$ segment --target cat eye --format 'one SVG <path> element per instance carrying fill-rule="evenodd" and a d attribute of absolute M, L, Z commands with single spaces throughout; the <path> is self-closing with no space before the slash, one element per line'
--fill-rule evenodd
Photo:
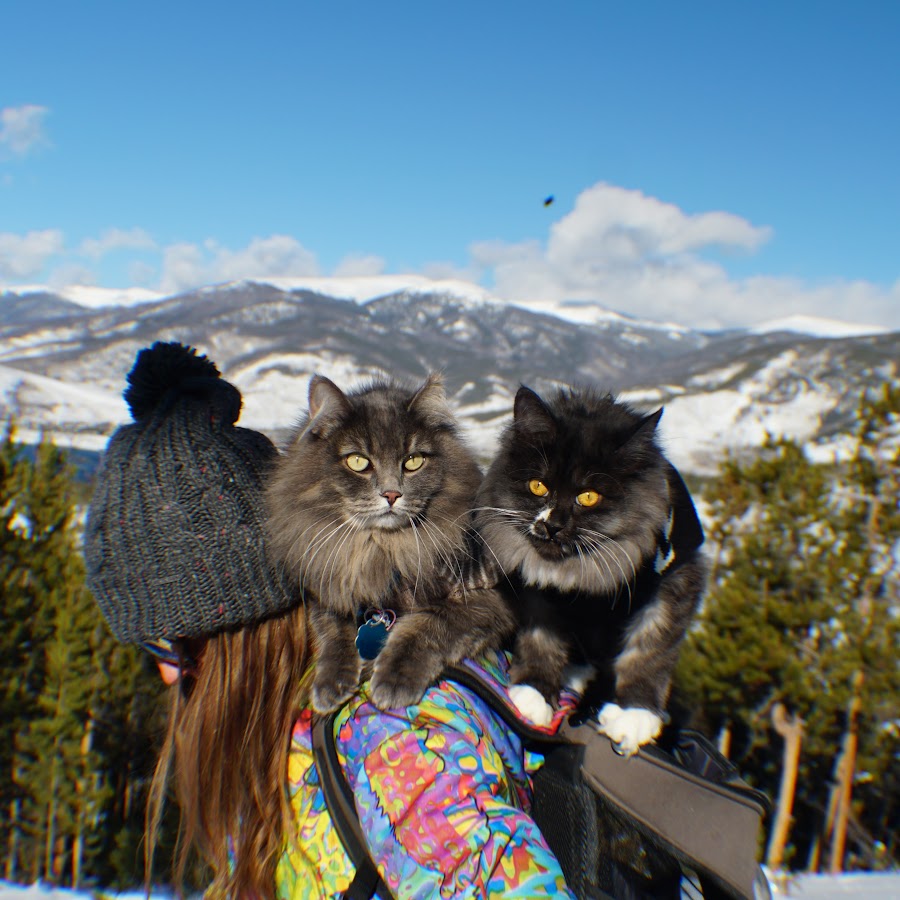
<path fill-rule="evenodd" d="M 576 501 L 580 506 L 587 507 L 594 507 L 601 499 L 601 495 L 592 490 L 588 490 L 581 493 L 576 497 Z"/>
<path fill-rule="evenodd" d="M 422 467 L 425 461 L 424 455 L 420 453 L 413 453 L 406 457 L 403 463 L 403 468 L 407 471 L 411 472 L 416 471 Z"/>
<path fill-rule="evenodd" d="M 533 479 L 528 482 L 528 487 L 531 493 L 539 497 L 545 497 L 550 491 L 544 483 L 537 479 Z"/>
<path fill-rule="evenodd" d="M 366 471 L 370 466 L 370 460 L 366 457 L 357 453 L 351 453 L 344 458 L 347 465 L 352 471 L 360 473 Z"/>

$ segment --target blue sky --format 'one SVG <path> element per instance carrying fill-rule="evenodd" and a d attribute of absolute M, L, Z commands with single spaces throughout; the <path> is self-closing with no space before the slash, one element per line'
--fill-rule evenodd
<path fill-rule="evenodd" d="M 900 328 L 900 4 L 892 0 L 768 2 L 362 2 L 85 2 L 6 0 L 0 21 L 0 288 L 26 284 L 136 286 L 167 292 L 237 277 L 412 273 L 472 280 L 515 302 L 594 300 L 624 312 L 697 325 L 745 324 L 780 315 L 815 314 Z"/>

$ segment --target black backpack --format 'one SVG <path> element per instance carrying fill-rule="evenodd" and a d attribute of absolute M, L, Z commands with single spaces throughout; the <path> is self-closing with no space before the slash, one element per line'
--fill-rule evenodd
<path fill-rule="evenodd" d="M 571 891 L 584 900 L 767 900 L 771 897 L 767 880 L 756 859 L 760 822 L 769 809 L 767 797 L 744 783 L 734 766 L 701 734 L 683 729 L 660 746 L 650 744 L 628 759 L 616 754 L 608 737 L 600 734 L 592 720 L 564 722 L 557 734 L 551 736 L 522 722 L 495 689 L 466 668 L 453 668 L 444 676 L 476 693 L 530 747 L 542 753 L 546 761 L 535 776 L 532 815 L 559 862 Z M 349 786 L 338 761 L 333 725 L 337 713 L 315 719 L 312 733 L 314 758 L 328 809 L 345 849 L 356 868 L 356 877 L 345 895 L 346 900 L 394 899 L 370 858 Z"/>

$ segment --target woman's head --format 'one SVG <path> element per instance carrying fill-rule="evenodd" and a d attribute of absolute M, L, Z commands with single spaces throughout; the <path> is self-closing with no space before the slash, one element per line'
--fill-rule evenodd
<path fill-rule="evenodd" d="M 184 689 L 171 691 L 168 728 L 147 805 L 147 878 L 171 771 L 182 815 L 176 877 L 180 882 L 192 845 L 214 869 L 213 887 L 224 896 L 269 896 L 290 810 L 286 792 L 287 758 L 291 726 L 301 702 L 301 680 L 308 658 L 305 612 L 294 589 L 270 562 L 264 543 L 264 480 L 278 452 L 265 435 L 236 426 L 242 403 L 240 391 L 224 380 L 211 360 L 178 343 L 157 343 L 138 354 L 124 395 L 134 420 L 113 434 L 98 472 L 84 537 L 88 584 L 117 639 L 149 648 L 159 662 L 168 659 Z"/>
<path fill-rule="evenodd" d="M 84 537 L 88 584 L 118 640 L 130 643 L 205 637 L 227 629 L 255 623 L 290 609 L 298 600 L 290 585 L 268 562 L 264 544 L 263 481 L 278 452 L 265 435 L 235 425 L 242 406 L 240 391 L 222 378 L 211 360 L 178 343 L 157 343 L 138 354 L 124 395 L 135 421 L 119 428 L 110 440 L 99 470 Z"/>

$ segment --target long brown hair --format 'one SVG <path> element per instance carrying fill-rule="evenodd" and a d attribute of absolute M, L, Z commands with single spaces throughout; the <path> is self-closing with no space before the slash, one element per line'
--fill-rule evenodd
<path fill-rule="evenodd" d="M 288 613 L 235 631 L 220 633 L 206 640 L 196 672 L 182 677 L 181 686 L 172 689 L 167 730 L 149 794 L 146 822 L 145 868 L 148 885 L 170 773 L 181 815 L 174 874 L 180 896 L 192 847 L 211 866 L 214 875 L 206 896 L 262 900 L 275 896 L 275 869 L 287 841 L 291 839 L 291 814 L 287 786 L 287 763 L 292 727 L 302 702 L 302 680 L 309 658 L 306 610 L 302 604 Z"/>

